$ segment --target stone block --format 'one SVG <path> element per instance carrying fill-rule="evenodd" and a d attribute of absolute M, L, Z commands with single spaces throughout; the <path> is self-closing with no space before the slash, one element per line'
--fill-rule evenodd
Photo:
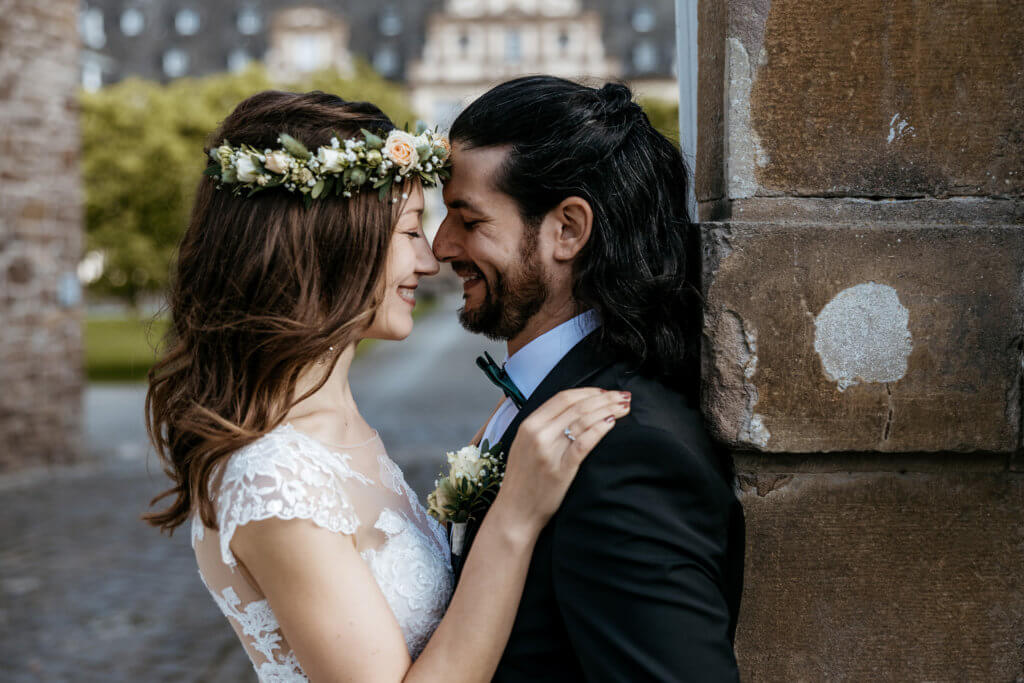
<path fill-rule="evenodd" d="M 1021 197 L 1024 189 L 1024 1 L 992 2 L 893 3 L 886 0 L 869 0 L 853 3 L 824 3 L 807 0 L 732 0 L 724 3 L 701 1 L 698 179 L 699 200 L 787 195 L 810 196 L 924 197 L 972 196 Z"/>
<path fill-rule="evenodd" d="M 1024 674 L 1024 531 L 1024 473 L 961 473 L 953 466 L 945 473 L 784 474 L 772 477 L 773 485 L 759 490 L 747 483 L 741 492 L 747 523 L 745 587 L 735 645 L 743 681 L 1014 681 Z"/>
<path fill-rule="evenodd" d="M 0 450 L 0 472 L 25 465 L 66 462 L 81 454 L 81 340 L 79 311 L 58 302 L 57 293 L 61 278 L 75 273 L 82 242 L 82 206 L 77 164 L 78 131 L 77 108 L 67 106 L 79 84 L 77 17 L 78 3 L 73 0 L 57 0 L 45 3 L 18 0 L 4 4 L 5 19 L 0 25 L 0 182 L 0 321 Z"/>
<path fill-rule="evenodd" d="M 773 452 L 1011 452 L 1021 445 L 1021 388 L 1024 381 L 1024 231 L 1015 226 L 936 226 L 893 224 L 781 224 L 732 222 L 704 224 L 706 305 L 704 363 L 705 411 L 717 436 L 734 447 Z"/>

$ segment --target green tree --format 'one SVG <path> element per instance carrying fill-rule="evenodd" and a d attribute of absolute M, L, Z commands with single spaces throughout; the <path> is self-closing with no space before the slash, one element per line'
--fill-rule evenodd
<path fill-rule="evenodd" d="M 645 111 L 653 127 L 673 142 L 678 145 L 680 140 L 679 127 L 679 110 L 678 103 L 668 100 L 652 98 L 648 98 L 639 101 Z"/>
<path fill-rule="evenodd" d="M 85 189 L 85 214 L 88 249 L 102 251 L 106 262 L 102 277 L 90 286 L 93 291 L 120 296 L 135 304 L 142 293 L 161 291 L 166 285 L 170 261 L 189 218 L 194 191 L 208 160 L 202 151 L 206 139 L 238 102 L 259 91 L 275 87 L 298 91 L 321 90 L 337 94 L 346 99 L 374 101 L 399 125 L 416 119 L 400 86 L 382 78 L 368 66 L 360 63 L 350 78 L 331 71 L 317 73 L 298 83 L 274 83 L 260 64 L 239 73 L 171 81 L 165 85 L 133 78 L 92 93 L 81 93 L 82 170 Z"/>

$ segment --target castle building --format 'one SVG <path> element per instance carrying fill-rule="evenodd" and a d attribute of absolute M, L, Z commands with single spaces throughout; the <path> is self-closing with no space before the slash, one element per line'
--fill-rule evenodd
<path fill-rule="evenodd" d="M 368 61 L 382 76 L 407 85 L 415 109 L 424 117 L 444 124 L 454 109 L 493 83 L 528 73 L 547 73 L 574 78 L 625 80 L 646 95 L 676 100 L 673 2 L 669 0 L 385 0 L 373 4 L 354 0 L 313 0 L 299 4 L 282 0 L 224 0 L 213 4 L 190 0 L 81 0 L 79 26 L 82 41 L 81 84 L 90 90 L 133 76 L 160 81 L 243 69 L 252 60 L 264 61 L 274 76 L 283 80 L 327 67 L 349 72 L 356 58 Z"/>

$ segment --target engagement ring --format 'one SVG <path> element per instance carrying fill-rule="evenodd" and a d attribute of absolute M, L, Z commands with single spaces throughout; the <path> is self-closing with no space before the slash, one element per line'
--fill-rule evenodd
<path fill-rule="evenodd" d="M 563 432 L 566 437 L 573 443 L 576 439 L 568 427 Z"/>

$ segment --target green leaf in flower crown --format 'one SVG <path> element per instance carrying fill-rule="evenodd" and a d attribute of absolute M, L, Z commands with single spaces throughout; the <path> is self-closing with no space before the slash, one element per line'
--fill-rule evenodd
<path fill-rule="evenodd" d="M 428 130 L 428 125 L 422 120 L 418 120 L 416 125 L 415 134 L 417 136 L 422 134 Z"/>
<path fill-rule="evenodd" d="M 311 197 L 314 199 L 318 199 L 323 192 L 325 187 L 325 181 L 321 178 L 313 187 L 310 193 Z"/>
<path fill-rule="evenodd" d="M 419 158 L 424 160 L 428 159 L 432 152 L 432 145 L 425 143 L 421 143 L 416 146 L 416 151 Z"/>
<path fill-rule="evenodd" d="M 282 132 L 279 136 L 279 140 L 286 150 L 294 156 L 301 159 L 306 160 L 310 159 L 312 155 L 303 143 L 291 136 Z"/>
<path fill-rule="evenodd" d="M 360 129 L 364 136 L 366 147 L 368 149 L 381 149 L 384 145 L 384 139 L 365 129 Z"/>
<path fill-rule="evenodd" d="M 221 168 L 218 164 L 217 166 L 209 166 L 204 170 L 203 175 L 206 176 L 216 177 L 220 177 L 222 172 Z"/>
<path fill-rule="evenodd" d="M 382 200 L 386 197 L 388 192 L 390 191 L 393 179 L 389 177 L 385 181 L 380 187 L 379 194 L 379 199 Z"/>

